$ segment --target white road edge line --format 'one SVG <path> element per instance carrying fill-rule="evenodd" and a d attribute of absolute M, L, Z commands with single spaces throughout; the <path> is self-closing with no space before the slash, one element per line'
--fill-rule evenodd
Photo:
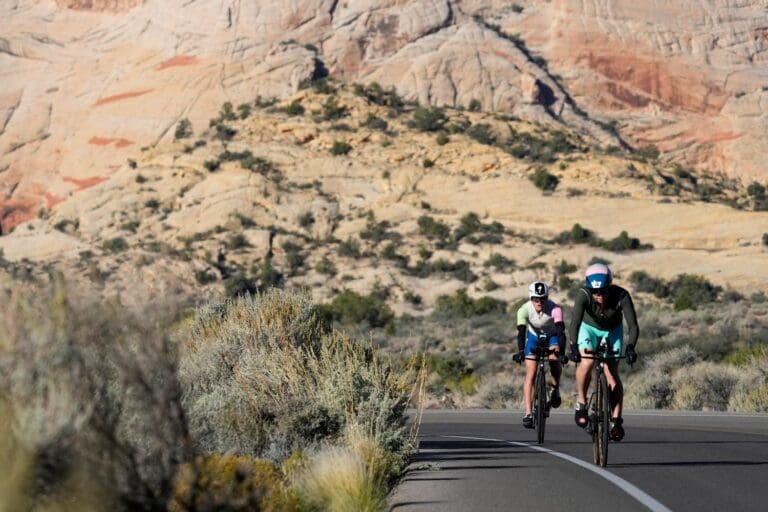
<path fill-rule="evenodd" d="M 605 470 L 600 467 L 583 461 L 575 457 L 533 444 L 498 439 L 466 436 L 458 436 L 446 435 L 441 437 L 473 440 L 490 441 L 499 442 L 536 450 L 555 456 L 575 464 L 596 474 L 604 478 L 618 487 L 653 512 L 673 512 L 657 500 L 631 483 Z"/>

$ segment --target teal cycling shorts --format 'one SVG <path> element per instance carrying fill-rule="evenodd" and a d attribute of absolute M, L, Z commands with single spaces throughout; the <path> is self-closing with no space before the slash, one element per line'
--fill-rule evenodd
<path fill-rule="evenodd" d="M 621 324 L 614 328 L 608 331 L 600 329 L 584 323 L 581 323 L 578 334 L 578 346 L 580 350 L 588 350 L 593 351 L 597 349 L 598 344 L 601 339 L 607 336 L 608 340 L 608 345 L 611 349 L 614 355 L 620 355 L 623 347 L 623 325 Z"/>

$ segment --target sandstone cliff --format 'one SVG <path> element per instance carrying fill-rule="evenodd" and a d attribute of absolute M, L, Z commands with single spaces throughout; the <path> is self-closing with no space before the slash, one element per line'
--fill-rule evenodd
<path fill-rule="evenodd" d="M 466 107 L 474 99 L 486 110 L 505 112 L 540 122 L 574 127 L 602 145 L 658 145 L 670 158 L 747 179 L 766 180 L 761 158 L 766 133 L 768 18 L 764 1 L 607 2 L 574 0 L 501 2 L 493 0 L 369 0 L 365 1 L 297 0 L 282 2 L 189 2 L 178 0 L 17 0 L 0 4 L 0 15 L 6 22 L 0 41 L 0 201 L 0 225 L 5 231 L 51 207 L 69 195 L 107 179 L 128 159 L 170 137 L 179 118 L 188 117 L 196 127 L 204 125 L 223 101 L 250 102 L 256 97 L 283 97 L 296 91 L 300 82 L 328 73 L 350 81 L 376 81 L 395 88 L 409 100 Z"/>

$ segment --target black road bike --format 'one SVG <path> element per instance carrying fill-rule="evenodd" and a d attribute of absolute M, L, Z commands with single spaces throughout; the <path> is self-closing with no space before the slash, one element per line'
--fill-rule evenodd
<path fill-rule="evenodd" d="M 535 377 L 533 393 L 533 405 L 532 412 L 533 424 L 536 431 L 538 444 L 542 444 L 544 441 L 546 422 L 549 412 L 549 397 L 545 363 L 549 360 L 549 355 L 557 352 L 549 346 L 549 335 L 541 332 L 538 336 L 538 343 L 532 352 L 537 363 L 537 369 Z"/>
<path fill-rule="evenodd" d="M 610 402 L 610 391 L 604 369 L 604 365 L 608 362 L 626 358 L 608 349 L 607 339 L 603 338 L 595 351 L 585 350 L 589 354 L 594 354 L 594 356 L 581 356 L 583 358 L 596 360 L 593 378 L 595 384 L 594 389 L 590 396 L 587 408 L 589 412 L 589 430 L 591 431 L 593 448 L 593 463 L 602 467 L 607 466 L 608 454 L 608 445 L 610 437 L 612 406 Z"/>

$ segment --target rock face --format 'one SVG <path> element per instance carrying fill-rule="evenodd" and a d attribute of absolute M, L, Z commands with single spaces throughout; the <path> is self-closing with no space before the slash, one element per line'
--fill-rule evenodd
<path fill-rule="evenodd" d="M 226 101 L 241 103 L 295 92 L 301 81 L 326 74 L 352 81 L 376 81 L 396 88 L 405 98 L 431 104 L 464 105 L 478 99 L 483 109 L 507 112 L 529 119 L 570 126 L 602 144 L 621 144 L 608 124 L 612 123 L 630 145 L 656 144 L 672 158 L 747 179 L 766 180 L 761 160 L 768 119 L 768 17 L 764 0 L 681 2 L 580 1 L 414 0 L 295 0 L 280 2 L 190 2 L 182 0 L 21 0 L 0 3 L 0 15 L 7 21 L 0 39 L 0 222 L 4 231 L 52 206 L 71 193 L 109 178 L 122 163 L 161 141 L 172 139 L 177 120 L 188 117 L 198 134 Z"/>

